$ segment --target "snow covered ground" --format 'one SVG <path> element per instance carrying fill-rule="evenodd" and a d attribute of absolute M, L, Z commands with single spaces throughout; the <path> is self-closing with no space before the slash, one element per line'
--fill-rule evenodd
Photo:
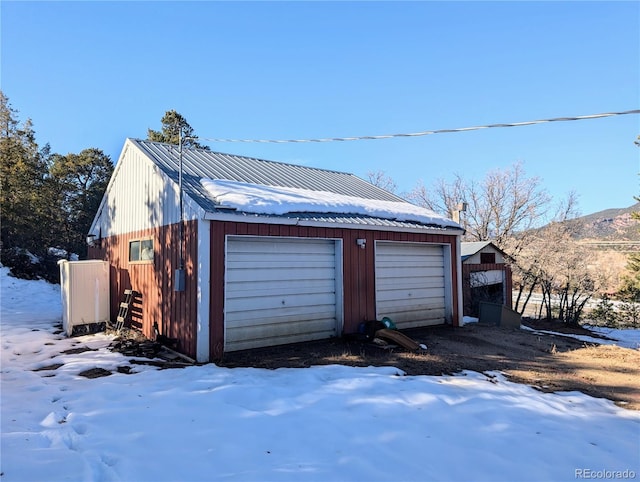
<path fill-rule="evenodd" d="M 564 336 L 574 338 L 589 343 L 607 345 L 615 345 L 626 348 L 635 349 L 640 349 L 640 330 L 636 329 L 615 329 L 603 327 L 584 325 L 593 332 L 608 338 L 606 339 L 598 338 L 584 335 L 557 333 L 545 330 L 536 330 L 522 325 L 521 328 L 533 331 L 533 332 L 543 334 L 553 334 L 559 336 Z"/>
<path fill-rule="evenodd" d="M 620 408 L 606 400 L 592 398 L 578 392 L 547 394 L 507 381 L 498 373 L 462 373 L 457 376 L 405 376 L 394 368 L 329 366 L 273 370 L 218 367 L 212 364 L 167 371 L 139 365 L 134 375 L 116 373 L 104 378 L 88 379 L 77 375 L 83 370 L 98 367 L 110 369 L 127 364 L 127 358 L 106 349 L 112 338 L 102 334 L 69 339 L 55 333 L 61 314 L 59 288 L 42 281 L 24 281 L 7 277 L 7 268 L 0 268 L 1 300 L 1 481 L 237 481 L 550 481 L 640 478 L 640 413 Z M 65 350 L 86 346 L 94 351 L 62 354 Z M 59 363 L 57 370 L 33 371 Z"/>

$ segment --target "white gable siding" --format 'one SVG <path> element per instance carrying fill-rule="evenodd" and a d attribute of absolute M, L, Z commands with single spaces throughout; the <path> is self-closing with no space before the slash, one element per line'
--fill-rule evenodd
<path fill-rule="evenodd" d="M 505 261 L 502 253 L 491 246 L 486 246 L 476 253 L 465 260 L 465 263 L 470 264 L 481 264 L 481 253 L 495 253 L 495 264 L 503 264 Z"/>
<path fill-rule="evenodd" d="M 104 237 L 122 234 L 176 223 L 180 221 L 179 194 L 178 185 L 166 176 L 146 155 L 127 140 L 91 230 L 95 234 Z M 188 198 L 184 197 L 185 219 L 201 218 L 204 214 L 200 208 Z"/>

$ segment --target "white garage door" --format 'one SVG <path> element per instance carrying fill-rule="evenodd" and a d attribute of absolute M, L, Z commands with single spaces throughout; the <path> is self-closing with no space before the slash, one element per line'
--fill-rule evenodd
<path fill-rule="evenodd" d="M 377 242 L 375 257 L 376 303 L 377 320 L 386 316 L 392 319 L 399 329 L 439 324 L 444 324 L 446 317 L 446 293 L 445 258 L 443 246 L 439 245 L 405 243 Z"/>
<path fill-rule="evenodd" d="M 338 335 L 340 329 L 339 302 L 341 290 L 341 269 L 337 263 L 340 257 L 335 240 L 268 237 L 254 237 L 228 236 L 227 241 L 225 290 L 225 350 L 230 351 L 326 338 Z"/>

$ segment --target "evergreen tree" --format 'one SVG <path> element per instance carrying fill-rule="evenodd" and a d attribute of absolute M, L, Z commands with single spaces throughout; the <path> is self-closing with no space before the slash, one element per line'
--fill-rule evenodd
<path fill-rule="evenodd" d="M 95 148 L 84 149 L 80 154 L 54 155 L 51 162 L 51 194 L 56 200 L 59 207 L 55 216 L 59 225 L 60 239 L 57 246 L 69 252 L 76 253 L 82 257 L 86 255 L 86 244 L 85 239 L 113 171 L 113 165 L 109 156 Z"/>
<path fill-rule="evenodd" d="M 50 154 L 48 145 L 39 149 L 30 119 L 20 125 L 16 111 L 10 106 L 8 98 L 0 91 L 0 207 L 2 219 L 0 226 L 1 260 L 4 265 L 11 267 L 15 275 L 26 277 L 43 277 L 50 280 L 56 280 L 57 267 L 48 254 L 48 247 L 64 248 L 68 253 L 75 253 L 83 257 L 86 253 L 86 235 L 110 178 L 113 168 L 110 158 L 97 148 L 85 149 L 79 154 Z M 43 266 L 32 265 L 24 249 L 46 261 Z"/>
<path fill-rule="evenodd" d="M 37 255 L 45 253 L 46 247 L 41 242 L 46 233 L 46 227 L 40 223 L 39 215 L 45 210 L 52 207 L 45 205 L 46 201 L 40 197 L 47 178 L 49 146 L 40 149 L 35 139 L 35 134 L 30 119 L 20 125 L 17 116 L 17 111 L 10 106 L 8 98 L 0 90 L 0 207 L 2 214 L 2 222 L 0 230 L 0 240 L 3 251 L 17 247 L 28 250 Z"/>
<path fill-rule="evenodd" d="M 636 302 L 640 302 L 640 254 L 634 253 L 629 256 L 627 268 L 631 275 L 624 277 L 622 287 L 619 291 L 618 294 L 623 300 Z M 631 214 L 632 219 L 640 222 L 640 212 L 636 211 Z M 640 147 L 640 136 L 639 134 L 634 142 L 637 147 Z M 640 201 L 640 197 L 634 197 L 635 201 Z"/>
<path fill-rule="evenodd" d="M 629 301 L 640 302 L 640 254 L 634 253 L 628 257 L 627 270 L 631 273 L 623 279 L 622 288 L 618 291 L 618 296 L 624 300 Z M 636 212 L 630 213 L 633 220 L 640 221 L 640 212 Z M 635 201 L 640 201 L 640 197 L 635 197 Z M 640 141 L 640 136 L 638 138 Z"/>
<path fill-rule="evenodd" d="M 202 145 L 197 142 L 197 137 L 194 133 L 193 129 L 181 114 L 174 110 L 170 110 L 165 113 L 161 120 L 162 126 L 161 131 L 156 131 L 148 128 L 148 133 L 147 140 L 172 144 L 179 145 L 180 131 L 182 134 L 182 145 L 186 148 L 199 148 L 209 150 L 209 147 Z"/>

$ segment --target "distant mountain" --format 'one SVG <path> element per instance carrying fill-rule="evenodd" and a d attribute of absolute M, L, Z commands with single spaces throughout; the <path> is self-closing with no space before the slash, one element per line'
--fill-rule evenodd
<path fill-rule="evenodd" d="M 640 212 L 640 202 L 627 208 L 611 209 L 604 210 L 596 213 L 587 215 L 568 221 L 575 229 L 575 238 L 582 240 L 623 241 L 640 241 L 640 223 L 631 217 L 631 212 Z"/>

